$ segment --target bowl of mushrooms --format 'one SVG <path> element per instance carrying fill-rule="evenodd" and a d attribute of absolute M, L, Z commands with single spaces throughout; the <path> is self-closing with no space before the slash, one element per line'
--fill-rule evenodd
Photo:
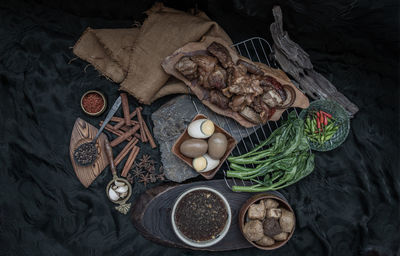
<path fill-rule="evenodd" d="M 274 250 L 284 245 L 293 235 L 295 227 L 295 216 L 292 209 L 284 197 L 278 194 L 266 193 L 262 193 L 251 197 L 242 207 L 239 214 L 239 226 L 242 233 L 247 240 L 254 246 L 263 250 Z"/>

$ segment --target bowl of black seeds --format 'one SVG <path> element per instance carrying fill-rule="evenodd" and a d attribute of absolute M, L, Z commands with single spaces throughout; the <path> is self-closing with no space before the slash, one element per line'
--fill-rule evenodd
<path fill-rule="evenodd" d="M 199 186 L 187 190 L 178 197 L 174 205 L 171 216 L 172 226 L 176 235 L 186 244 L 190 246 L 199 248 L 212 246 L 222 240 L 227 233 L 231 223 L 231 210 L 227 200 L 221 193 L 214 189 L 206 186 Z"/>

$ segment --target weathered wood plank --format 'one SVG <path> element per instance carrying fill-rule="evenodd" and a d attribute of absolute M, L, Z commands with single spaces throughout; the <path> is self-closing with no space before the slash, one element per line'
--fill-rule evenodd
<path fill-rule="evenodd" d="M 275 6 L 273 9 L 273 13 L 275 21 L 271 24 L 270 29 L 272 37 L 274 42 L 272 55 L 286 73 L 290 75 L 295 85 L 299 87 L 306 94 L 313 99 L 329 99 L 335 101 L 344 107 L 351 117 L 352 117 L 358 112 L 359 108 L 341 93 L 340 93 L 332 83 L 319 73 L 314 70 L 308 54 L 296 43 L 291 40 L 287 32 L 283 30 L 282 12 L 279 6 Z"/>

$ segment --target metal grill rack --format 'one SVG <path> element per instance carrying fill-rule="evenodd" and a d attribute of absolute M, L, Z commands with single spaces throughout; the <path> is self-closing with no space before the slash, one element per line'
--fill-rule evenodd
<path fill-rule="evenodd" d="M 265 125 L 261 125 L 246 129 L 240 130 L 240 138 L 237 145 L 232 152 L 231 155 L 240 155 L 246 153 L 266 139 L 279 125 L 277 121 L 268 121 Z M 261 62 L 269 66 L 276 67 L 276 64 L 268 57 L 272 50 L 271 46 L 265 39 L 258 37 L 254 37 L 232 45 L 237 51 L 241 55 L 255 62 Z M 230 189 L 234 185 L 252 185 L 253 181 L 247 182 L 233 178 L 226 178 L 226 170 L 229 170 L 229 165 L 227 161 L 220 167 L 223 171 L 226 184 Z M 227 117 L 216 114 L 212 111 L 212 116 L 208 117 L 218 125 L 228 127 L 227 131 L 232 134 L 232 128 L 238 128 L 240 125 L 236 122 L 233 123 L 238 127 L 232 127 L 232 122 L 230 126 Z M 195 101 L 191 95 L 193 104 L 198 114 L 199 112 L 207 112 L 206 107 L 200 103 Z M 286 120 L 290 111 L 286 110 L 280 119 Z M 255 168 L 255 165 L 248 165 L 247 167 Z M 296 112 L 298 117 L 298 111 L 293 108 Z M 203 109 L 203 111 L 199 110 Z"/>

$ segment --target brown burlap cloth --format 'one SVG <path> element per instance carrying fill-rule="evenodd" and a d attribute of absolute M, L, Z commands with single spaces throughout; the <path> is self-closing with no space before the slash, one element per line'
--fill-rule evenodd
<path fill-rule="evenodd" d="M 231 44 L 231 39 L 218 24 L 210 20 L 205 13 L 201 12 L 195 15 L 169 8 L 158 3 L 146 12 L 148 16 L 140 28 L 114 29 L 95 29 L 87 28 L 75 45 L 73 49 L 74 54 L 90 63 L 105 76 L 117 83 L 121 83 L 120 89 L 129 93 L 145 104 L 150 104 L 155 100 L 166 95 L 180 93 L 188 93 L 188 87 L 182 82 L 171 77 L 162 70 L 161 64 L 165 57 L 171 54 L 177 49 L 190 42 L 199 41 L 203 36 L 208 35 L 221 38 Z"/>

